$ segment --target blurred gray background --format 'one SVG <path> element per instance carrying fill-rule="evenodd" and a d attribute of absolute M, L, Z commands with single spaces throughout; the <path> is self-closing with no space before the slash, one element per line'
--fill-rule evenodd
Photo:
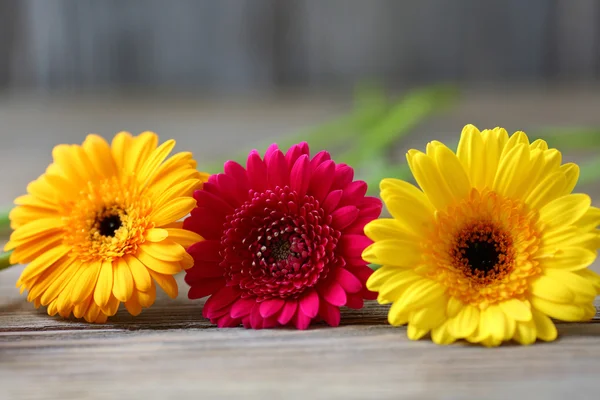
<path fill-rule="evenodd" d="M 353 106 L 353 89 L 362 82 L 379 82 L 391 95 L 402 97 L 409 89 L 441 83 L 457 85 L 461 96 L 444 115 L 431 115 L 411 128 L 411 135 L 393 148 L 400 161 L 408 147 L 422 148 L 427 140 L 439 139 L 453 143 L 464 125 L 471 122 L 482 128 L 499 126 L 528 132 L 545 127 L 600 127 L 600 0 L 123 0 L 0 0 L 0 167 L 11 173 L 0 174 L 0 206 L 8 206 L 51 161 L 51 148 L 60 143 L 81 143 L 88 133 L 98 133 L 109 139 L 118 131 L 154 130 L 163 138 L 176 138 L 178 150 L 193 150 L 201 169 L 237 154 L 348 114 Z"/>
<path fill-rule="evenodd" d="M 116 88 L 148 87 L 189 90 L 200 89 L 219 92 L 268 91 L 278 88 L 335 88 L 353 86 L 358 80 L 375 79 L 391 85 L 425 83 L 434 81 L 485 82 L 596 81 L 600 73 L 600 2 L 595 0 L 288 0 L 5 0 L 0 0 L 0 87 L 10 88 L 21 87 L 51 89 L 107 87 Z"/>

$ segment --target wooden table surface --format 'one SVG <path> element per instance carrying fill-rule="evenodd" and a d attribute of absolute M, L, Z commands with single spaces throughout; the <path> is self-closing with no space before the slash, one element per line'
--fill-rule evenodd
<path fill-rule="evenodd" d="M 201 317 L 202 301 L 188 301 L 184 282 L 176 301 L 159 295 L 155 305 L 134 319 L 123 309 L 105 325 L 94 325 L 48 317 L 43 310 L 35 310 L 13 286 L 23 266 L 0 272 L 0 399 L 169 399 L 264 398 L 369 399 L 373 398 L 456 399 L 596 399 L 600 390 L 600 321 L 559 325 L 559 341 L 524 347 L 509 344 L 493 350 L 460 343 L 442 348 L 428 341 L 408 342 L 405 329 L 387 326 L 387 307 L 370 303 L 362 310 L 343 310 L 340 328 L 317 325 L 304 333 L 289 329 L 254 331 L 240 329 L 217 329 Z M 245 147 L 329 118 L 346 109 L 349 104 L 340 97 L 292 97 L 210 101 L 158 96 L 142 99 L 78 97 L 45 98 L 24 96 L 0 98 L 0 168 L 0 204 L 7 205 L 24 190 L 26 183 L 41 173 L 50 159 L 50 148 L 60 142 L 80 142 L 88 131 L 110 136 L 118 130 L 156 130 L 164 138 L 177 138 L 179 150 L 192 149 L 201 161 L 228 154 L 231 142 Z M 552 125 L 600 126 L 600 97 L 593 89 L 520 89 L 469 91 L 457 108 L 422 125 L 408 143 L 421 145 L 431 139 L 449 138 L 469 121 L 484 127 L 503 125 L 512 130 Z M 599 189 L 585 188 L 600 200 Z"/>

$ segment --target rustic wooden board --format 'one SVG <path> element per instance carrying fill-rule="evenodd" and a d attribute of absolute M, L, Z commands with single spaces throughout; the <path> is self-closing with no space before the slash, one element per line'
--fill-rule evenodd
<path fill-rule="evenodd" d="M 560 340 L 553 344 L 540 343 L 527 347 L 508 345 L 492 350 L 461 343 L 442 348 L 428 341 L 410 342 L 404 328 L 389 327 L 386 322 L 387 307 L 370 303 L 362 310 L 343 310 L 341 327 L 334 329 L 319 324 L 304 332 L 287 329 L 252 331 L 241 329 L 218 329 L 201 317 L 202 301 L 188 302 L 184 285 L 176 301 L 160 296 L 154 306 L 134 319 L 122 310 L 105 325 L 93 325 L 51 317 L 29 305 L 13 286 L 23 266 L 0 272 L 0 399 L 164 399 L 265 398 L 366 399 L 375 398 L 508 399 L 512 398 L 581 399 L 597 398 L 600 388 L 600 321 L 559 325 Z M 178 138 L 183 148 L 196 148 L 200 157 L 226 153 L 225 141 L 230 142 L 243 129 L 248 135 L 237 138 L 244 143 L 275 136 L 278 131 L 290 132 L 310 120 L 316 121 L 344 107 L 341 103 L 292 101 L 271 107 L 277 115 L 269 117 L 269 108 L 238 106 L 221 109 L 196 103 L 198 113 L 192 112 L 194 106 L 152 106 L 136 104 L 126 111 L 109 101 L 93 108 L 93 102 L 24 105 L 0 104 L 0 116 L 11 129 L 22 129 L 25 136 L 12 136 L 10 128 L 2 130 L 1 166 L 12 173 L 0 175 L 0 185 L 7 190 L 0 194 L 0 202 L 7 203 L 32 178 L 43 170 L 51 142 L 77 141 L 90 129 L 110 135 L 117 125 L 133 130 L 157 125 L 160 133 Z M 508 95 L 472 97 L 451 116 L 429 122 L 421 131 L 438 138 L 474 118 L 488 125 L 505 124 L 512 128 L 541 125 L 546 117 L 561 121 L 561 113 L 600 125 L 600 116 L 585 107 L 598 109 L 599 97 L 586 94 L 521 96 L 513 103 Z M 531 105 L 528 112 L 521 110 L 519 104 Z M 426 136 L 411 139 L 420 144 Z M 208 132 L 224 132 L 221 138 Z M 563 107 L 572 107 L 571 115 Z"/>

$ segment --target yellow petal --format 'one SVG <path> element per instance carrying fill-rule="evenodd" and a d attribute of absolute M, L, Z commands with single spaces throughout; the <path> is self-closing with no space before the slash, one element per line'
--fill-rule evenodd
<path fill-rule="evenodd" d="M 485 187 L 485 178 L 488 166 L 488 158 L 484 147 L 484 143 L 480 132 L 474 125 L 467 125 L 463 128 L 457 150 L 457 156 L 464 168 L 468 176 L 472 186 L 480 190 Z M 495 165 L 494 170 L 495 173 Z"/>
<path fill-rule="evenodd" d="M 117 176 L 117 171 L 116 164 L 113 158 L 109 144 L 101 136 L 94 134 L 90 134 L 86 138 L 82 145 L 82 147 L 98 175 L 106 177 Z"/>
<path fill-rule="evenodd" d="M 518 183 L 522 178 L 523 167 L 529 164 L 529 148 L 524 144 L 519 144 L 500 159 L 497 173 L 492 186 L 493 190 L 498 193 L 511 198 L 514 194 L 513 192 Z"/>
<path fill-rule="evenodd" d="M 67 254 L 69 253 L 70 249 L 69 247 L 62 245 L 58 246 L 50 249 L 35 259 L 25 268 L 21 274 L 21 279 L 29 280 L 41 274 L 49 268 L 54 266 L 54 264 Z"/>
<path fill-rule="evenodd" d="M 172 186 L 156 198 L 153 203 L 153 206 L 158 209 L 164 206 L 170 202 L 180 197 L 191 197 L 195 190 L 200 189 L 201 181 L 198 179 L 189 179 L 178 183 Z"/>
<path fill-rule="evenodd" d="M 101 312 L 108 316 L 114 316 L 118 310 L 120 303 L 118 299 L 111 293 L 108 300 L 105 305 L 100 307 Z"/>
<path fill-rule="evenodd" d="M 129 132 L 119 132 L 113 139 L 111 146 L 112 155 L 115 162 L 119 170 L 123 170 L 125 164 L 125 159 L 129 152 L 133 138 Z"/>
<path fill-rule="evenodd" d="M 477 327 L 479 323 L 480 318 L 479 313 L 479 309 L 470 305 L 466 305 L 468 306 L 463 307 L 461 311 L 453 319 L 449 321 L 448 328 L 451 334 L 457 338 L 465 338 L 469 336 L 474 332 Z"/>
<path fill-rule="evenodd" d="M 112 294 L 113 286 L 113 267 L 111 261 L 103 261 L 98 278 L 98 279 L 94 293 L 94 302 L 101 308 L 105 306 L 108 302 Z"/>
<path fill-rule="evenodd" d="M 442 301 L 416 311 L 412 312 L 410 316 L 410 324 L 418 327 L 427 331 L 436 328 L 444 323 L 447 320 L 445 311 L 446 307 L 447 299 L 443 299 Z"/>
<path fill-rule="evenodd" d="M 574 300 L 574 293 L 563 283 L 549 276 L 541 275 L 533 280 L 530 285 L 531 291 L 535 296 L 548 300 L 560 303 L 568 303 Z"/>
<path fill-rule="evenodd" d="M 75 304 L 82 302 L 91 296 L 95 288 L 100 270 L 101 264 L 97 262 L 90 262 L 92 263 L 83 264 L 80 270 L 82 271 L 77 280 L 74 280 L 73 287 L 70 298 L 72 303 Z"/>
<path fill-rule="evenodd" d="M 142 132 L 142 133 L 132 138 L 130 146 L 127 150 L 127 154 L 124 160 L 123 166 L 124 170 L 134 173 L 138 176 L 140 168 L 146 161 L 152 152 L 158 146 L 158 136 L 152 132 Z"/>
<path fill-rule="evenodd" d="M 466 172 L 458 158 L 450 149 L 440 142 L 434 141 L 431 144 L 432 153 L 431 155 L 437 165 L 439 171 L 443 171 L 442 177 L 445 181 L 454 199 L 460 199 L 467 198 L 472 187 Z"/>
<path fill-rule="evenodd" d="M 517 322 L 514 336 L 513 337 L 516 341 L 523 345 L 529 345 L 535 342 L 537 337 L 537 332 L 536 328 L 535 323 L 532 316 L 532 319 L 528 321 L 523 321 Z"/>
<path fill-rule="evenodd" d="M 178 295 L 178 286 L 176 281 L 174 277 L 170 275 L 166 275 L 155 272 L 151 270 L 149 272 L 156 282 L 165 292 L 170 298 L 175 299 Z"/>
<path fill-rule="evenodd" d="M 160 242 L 154 243 L 147 243 L 142 245 L 140 249 L 157 259 L 165 261 L 176 262 L 182 260 L 185 256 L 187 254 L 184 248 L 180 245 L 170 240 L 165 240 Z"/>
<path fill-rule="evenodd" d="M 436 328 L 431 331 L 431 337 L 433 342 L 440 345 L 447 345 L 453 343 L 457 338 L 453 337 L 449 330 L 448 326 L 448 322 L 447 322 Z"/>
<path fill-rule="evenodd" d="M 128 264 L 122 257 L 113 262 L 113 289 L 112 291 L 115 298 L 122 302 L 126 302 L 131 297 L 134 287 L 133 277 Z"/>
<path fill-rule="evenodd" d="M 533 320 L 536 327 L 537 337 L 545 341 L 554 341 L 557 337 L 557 330 L 553 322 L 545 315 L 537 311 L 533 311 Z"/>
<path fill-rule="evenodd" d="M 420 152 L 414 151 L 409 151 L 407 158 L 411 170 L 415 179 L 433 206 L 439 210 L 443 210 L 452 205 L 459 199 L 455 198 L 447 184 L 443 175 L 439 170 L 434 160 L 430 157 Z"/>
<path fill-rule="evenodd" d="M 145 308 L 149 307 L 154 303 L 156 296 L 156 287 L 154 283 L 154 281 L 153 280 L 151 286 L 149 290 L 145 292 L 137 291 L 138 299 L 139 302 L 141 306 Z"/>
<path fill-rule="evenodd" d="M 584 319 L 585 310 L 581 306 L 573 304 L 565 304 L 554 302 L 533 296 L 530 300 L 533 307 L 539 311 L 553 318 L 571 322 L 580 321 Z"/>
<path fill-rule="evenodd" d="M 132 275 L 133 280 L 137 289 L 144 292 L 149 290 L 152 284 L 152 280 L 149 272 L 146 266 L 139 260 L 135 257 L 130 255 L 124 258 L 128 265 Z"/>
<path fill-rule="evenodd" d="M 407 337 L 411 340 L 419 340 L 429 332 L 429 330 L 420 328 L 413 324 L 409 324 L 407 330 Z"/>
<path fill-rule="evenodd" d="M 394 240 L 392 239 L 379 241 L 372 244 L 365 249 L 362 254 L 362 258 L 367 262 L 382 265 L 390 265 L 406 267 L 413 267 L 421 262 L 421 250 L 418 242 L 409 240 Z"/>
<path fill-rule="evenodd" d="M 381 286 L 390 279 L 394 279 L 396 275 L 404 270 L 395 267 L 387 266 L 383 266 L 378 269 L 368 278 L 366 286 L 371 291 L 378 291 Z"/>
<path fill-rule="evenodd" d="M 183 246 L 186 249 L 192 245 L 201 241 L 204 240 L 201 236 L 194 232 L 187 230 L 175 228 L 165 228 L 168 234 L 168 238 Z"/>
<path fill-rule="evenodd" d="M 58 231 L 62 229 L 64 225 L 63 221 L 59 218 L 52 217 L 54 218 L 46 218 L 32 221 L 22 226 L 11 234 L 10 241 L 19 245 L 25 242 L 45 234 Z"/>
<path fill-rule="evenodd" d="M 591 200 L 589 196 L 584 194 L 570 194 L 556 199 L 547 204 L 540 210 L 539 219 L 552 228 L 560 227 L 573 224 L 584 215 L 590 206 Z"/>
<path fill-rule="evenodd" d="M 181 268 L 177 262 L 169 261 L 162 260 L 157 258 L 150 254 L 147 250 L 148 246 L 141 246 L 137 255 L 137 259 L 144 265 L 148 268 L 160 273 L 171 275 L 181 272 Z"/>
<path fill-rule="evenodd" d="M 141 164 L 138 175 L 137 174 L 138 181 L 142 183 L 142 186 L 145 186 L 150 180 L 158 171 L 158 167 L 164 161 L 175 146 L 175 140 L 172 139 L 165 142 L 157 148 L 152 151 L 149 156 L 147 160 Z"/>
<path fill-rule="evenodd" d="M 400 299 L 399 301 L 401 309 L 412 310 L 417 309 L 439 300 L 446 292 L 446 288 L 435 281 L 428 279 L 424 279 L 414 283 L 407 288 Z"/>
<path fill-rule="evenodd" d="M 152 211 L 150 218 L 155 224 L 158 227 L 180 219 L 188 214 L 196 205 L 196 199 L 189 197 L 181 197 L 170 201 L 161 207 Z"/>
<path fill-rule="evenodd" d="M 508 135 L 505 129 L 501 128 L 496 128 L 492 130 L 484 130 L 481 134 L 485 150 L 481 155 L 486 162 L 481 166 L 483 178 L 483 183 L 475 185 L 478 189 L 488 188 L 492 186 L 496 175 L 501 154 L 508 140 Z"/>
<path fill-rule="evenodd" d="M 402 296 L 407 288 L 416 282 L 424 279 L 419 275 L 415 274 L 412 270 L 407 270 L 394 275 L 392 279 L 388 279 L 379 289 L 379 299 L 390 301 L 395 301 Z"/>
<path fill-rule="evenodd" d="M 574 301 L 578 303 L 587 302 L 592 302 L 597 295 L 597 291 L 593 285 L 593 281 L 588 277 L 584 277 L 570 271 L 554 269 L 547 269 L 542 272 L 550 278 L 563 284 L 568 287 L 570 291 L 574 294 Z"/>
<path fill-rule="evenodd" d="M 393 326 L 398 326 L 406 324 L 408 321 L 408 313 L 401 311 L 399 305 L 399 301 L 392 304 L 388 313 L 388 322 Z"/>
<path fill-rule="evenodd" d="M 77 262 L 70 264 L 69 268 L 64 270 L 64 272 L 51 281 L 52 282 L 44 292 L 41 297 L 41 305 L 47 305 L 58 297 L 68 286 L 71 281 L 77 274 L 81 265 Z"/>
<path fill-rule="evenodd" d="M 557 252 L 553 258 L 543 258 L 539 260 L 545 268 L 562 269 L 569 271 L 574 271 L 586 268 L 592 264 L 596 258 L 597 254 L 596 253 L 586 249 L 578 247 L 572 247 L 563 249 Z"/>
<path fill-rule="evenodd" d="M 525 203 L 528 204 L 531 209 L 540 209 L 551 201 L 563 195 L 564 194 L 564 190 L 567 185 L 566 179 L 563 172 L 557 171 L 543 178 L 529 194 L 525 200 Z"/>
<path fill-rule="evenodd" d="M 142 307 L 140 303 L 139 304 L 138 296 L 136 292 L 135 291 L 127 302 L 125 302 L 125 306 L 128 311 L 131 315 L 136 316 L 140 314 L 142 310 Z"/>
<path fill-rule="evenodd" d="M 166 229 L 156 228 L 152 228 L 154 229 L 149 229 L 146 233 L 146 240 L 147 240 L 151 242 L 160 242 L 166 239 L 169 235 L 168 231 Z"/>
<path fill-rule="evenodd" d="M 530 305 L 526 302 L 514 298 L 507 301 L 499 303 L 500 308 L 508 317 L 517 321 L 527 321 L 531 320 L 532 316 Z"/>
<path fill-rule="evenodd" d="M 572 163 L 568 163 L 561 166 L 560 170 L 564 173 L 566 181 L 566 185 L 564 189 L 564 194 L 570 194 L 575 187 L 578 181 L 580 173 L 579 165 Z"/>

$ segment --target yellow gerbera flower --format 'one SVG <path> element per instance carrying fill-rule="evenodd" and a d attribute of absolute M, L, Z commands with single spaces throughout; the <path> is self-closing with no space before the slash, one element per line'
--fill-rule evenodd
<path fill-rule="evenodd" d="M 594 299 L 600 292 L 600 276 L 586 268 L 595 260 L 599 242 L 600 209 L 592 207 L 588 195 L 571 193 L 578 179 L 579 170 L 576 164 L 561 164 L 561 153 L 540 139 L 530 144 L 525 132 L 517 132 L 510 137 L 503 128 L 481 131 L 471 125 L 464 127 L 456 155 L 440 142 L 429 142 L 425 154 L 412 149 L 407 155 L 409 166 L 420 188 L 396 179 L 384 179 L 381 183 L 381 195 L 393 219 L 377 219 L 366 226 L 365 233 L 375 242 L 362 253 L 365 260 L 382 265 L 367 281 L 368 289 L 378 292 L 379 303 L 393 303 L 389 311 L 389 322 L 393 325 L 408 324 L 408 338 L 417 340 L 430 333 L 433 341 L 439 344 L 449 344 L 460 338 L 493 347 L 511 339 L 523 344 L 533 343 L 537 338 L 550 342 L 558 336 L 551 318 L 567 321 L 587 320 L 595 316 Z"/>
<path fill-rule="evenodd" d="M 190 153 L 178 153 L 165 161 L 175 144 L 172 139 L 159 146 L 157 134 L 146 132 L 134 137 L 124 131 L 115 136 L 111 146 L 100 136 L 90 134 L 82 145 L 57 145 L 52 152 L 54 161 L 41 177 L 27 185 L 28 194 L 15 199 L 17 205 L 10 214 L 12 234 L 5 250 L 13 250 L 11 263 L 29 263 L 16 284 L 22 291 L 28 289 L 28 298 L 36 307 L 47 306 L 48 314 L 68 317 L 71 313 L 90 322 L 103 322 L 115 313 L 122 301 L 133 316 L 154 303 L 157 283 L 171 298 L 177 296 L 177 284 L 172 275 L 192 266 L 193 261 L 184 248 L 201 240 L 200 236 L 182 228 L 178 221 L 197 205 L 192 195 L 208 176 L 195 170 L 196 164 Z"/>

